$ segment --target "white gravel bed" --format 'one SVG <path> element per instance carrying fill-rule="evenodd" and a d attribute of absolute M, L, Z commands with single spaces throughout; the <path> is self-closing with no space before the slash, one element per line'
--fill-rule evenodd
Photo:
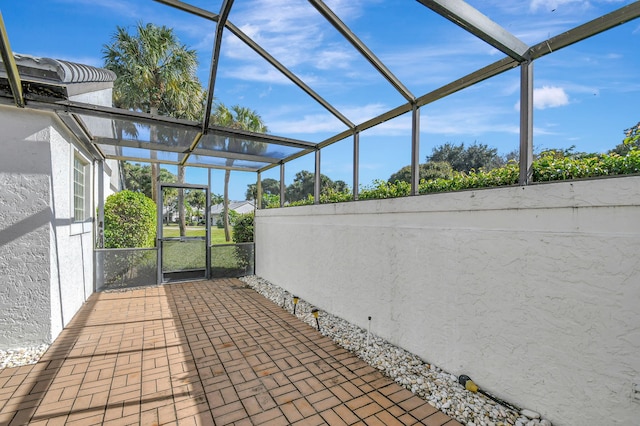
<path fill-rule="evenodd" d="M 468 426 L 551 426 L 551 422 L 545 419 L 541 419 L 539 414 L 525 409 L 519 412 L 513 407 L 500 404 L 480 393 L 471 393 L 458 383 L 458 378 L 406 351 L 391 344 L 377 336 L 370 334 L 365 330 L 327 312 L 320 311 L 318 320 L 322 334 L 329 337 L 342 347 L 353 353 L 399 384 L 427 401 L 433 406 L 460 422 Z M 248 276 L 239 279 L 257 292 L 289 312 L 293 313 L 293 295 L 279 287 L 257 276 Z M 317 327 L 316 320 L 310 311 L 316 308 L 300 298 L 296 310 L 296 316 L 313 327 Z"/>
<path fill-rule="evenodd" d="M 44 353 L 45 353 L 49 346 L 44 344 L 36 347 L 29 347 L 5 350 L 0 350 L 0 369 L 36 364 Z"/>

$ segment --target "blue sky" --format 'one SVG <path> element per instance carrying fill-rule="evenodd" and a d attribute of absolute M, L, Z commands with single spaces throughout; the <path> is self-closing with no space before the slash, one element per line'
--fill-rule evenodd
<path fill-rule="evenodd" d="M 637 105 L 640 94 L 640 20 L 636 20 L 534 61 L 534 149 L 576 147 L 577 151 L 605 152 L 623 139 L 623 130 L 640 121 Z M 406 102 L 403 97 L 305 0 L 235 0 L 229 20 L 255 40 L 354 123 L 362 122 Z M 203 85 L 207 83 L 215 24 L 150 0 L 31 0 L 0 3 L 11 46 L 15 52 L 102 66 L 102 46 L 110 41 L 117 25 L 133 29 L 138 21 L 173 27 L 180 41 L 198 52 L 200 63 L 198 75 Z M 420 96 L 505 56 L 415 1 L 339 0 L 326 2 L 361 40 L 374 52 L 414 95 Z M 346 129 L 344 125 L 228 32 L 223 43 L 214 98 L 230 106 L 237 104 L 257 110 L 273 134 L 315 142 L 319 142 Z M 482 143 L 498 149 L 501 155 L 518 149 L 519 69 L 515 69 L 421 108 L 420 158 L 423 162 L 433 147 L 448 143 Z M 537 0 L 510 2 L 495 0 L 467 1 L 530 46 L 632 2 L 614 0 Z M 410 162 L 411 117 L 404 115 L 360 134 L 360 185 L 368 185 L 375 179 L 385 179 Z M 349 138 L 322 151 L 322 172 L 334 180 L 343 180 L 352 186 L 353 143 Z M 247 184 L 255 182 L 255 173 L 232 172 L 231 199 L 243 199 Z M 287 163 L 285 181 L 290 184 L 298 171 L 314 169 L 313 155 Z M 206 170 L 188 170 L 187 181 L 206 184 Z M 217 13 L 222 1 L 194 0 L 190 3 Z M 213 171 L 212 192 L 222 193 L 222 171 Z M 279 179 L 278 167 L 263 174 L 263 178 Z"/>

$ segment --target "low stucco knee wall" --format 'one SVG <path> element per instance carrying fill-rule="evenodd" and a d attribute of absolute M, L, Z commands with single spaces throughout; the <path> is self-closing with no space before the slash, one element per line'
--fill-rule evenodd
<path fill-rule="evenodd" d="M 539 412 L 557 425 L 588 424 L 634 424 L 640 417 L 640 403 L 633 387 L 640 382 L 640 175 L 618 178 L 565 182 L 359 202 L 262 210 L 256 212 L 256 274 L 324 309 L 364 328 L 370 315 L 372 332 L 455 375 L 467 374 L 486 390 L 510 402 Z"/>

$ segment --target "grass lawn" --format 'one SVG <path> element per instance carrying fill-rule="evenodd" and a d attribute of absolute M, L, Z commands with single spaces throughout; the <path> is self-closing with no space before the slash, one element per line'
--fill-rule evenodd
<path fill-rule="evenodd" d="M 165 241 L 163 244 L 163 270 L 168 271 L 174 271 L 190 269 L 204 269 L 206 266 L 206 257 L 204 241 L 192 240 L 184 241 Z M 229 270 L 244 269 L 246 265 L 246 260 L 244 260 L 243 251 L 235 246 L 222 246 L 212 248 L 212 260 L 211 265 L 214 270 L 227 271 Z M 224 237 L 224 229 L 215 228 L 211 228 L 211 245 L 233 244 L 233 242 L 227 243 Z M 179 237 L 179 228 L 176 226 L 164 226 L 163 231 L 163 237 Z M 186 236 L 191 236 L 196 237 L 205 235 L 205 227 L 187 227 Z"/>
<path fill-rule="evenodd" d="M 227 244 L 226 240 L 225 242 L 224 230 L 216 227 L 212 227 L 210 235 L 211 237 L 211 244 Z M 163 228 L 163 237 L 179 237 L 179 227 L 175 225 L 166 226 L 166 224 Z M 187 227 L 186 232 L 186 236 L 205 236 L 206 230 L 204 227 L 200 226 L 201 227 Z M 233 243 L 232 241 L 228 243 Z"/>

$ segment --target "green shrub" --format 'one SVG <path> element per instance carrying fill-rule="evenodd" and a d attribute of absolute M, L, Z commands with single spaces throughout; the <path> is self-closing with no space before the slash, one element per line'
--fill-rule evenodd
<path fill-rule="evenodd" d="M 353 201 L 353 195 L 352 191 L 348 188 L 342 191 L 332 188 L 328 188 L 323 191 L 320 197 L 320 203 L 322 204 L 342 202 Z"/>
<path fill-rule="evenodd" d="M 157 212 L 155 202 L 141 193 L 125 190 L 108 196 L 104 207 L 104 232 L 105 248 L 121 248 L 154 247 L 155 243 L 157 222 Z"/>
<path fill-rule="evenodd" d="M 411 192 L 411 185 L 404 181 L 397 181 L 394 183 L 390 183 L 379 179 L 374 181 L 373 186 L 365 187 L 359 192 L 359 200 L 394 198 L 398 197 L 409 196 Z"/>
<path fill-rule="evenodd" d="M 229 224 L 233 227 L 240 214 L 234 210 L 229 209 L 228 211 L 229 219 Z M 217 216 L 216 220 L 216 224 L 217 228 L 221 229 L 224 228 L 224 213 L 222 212 Z"/>
<path fill-rule="evenodd" d="M 492 187 L 510 185 L 514 185 L 518 183 L 519 173 L 519 165 L 513 161 L 504 166 L 487 171 L 471 171 L 467 173 L 461 172 L 454 172 L 452 178 L 442 178 L 425 181 L 421 181 L 419 187 L 419 193 L 421 194 L 462 190 L 467 189 Z"/>
<path fill-rule="evenodd" d="M 546 153 L 533 163 L 533 175 L 534 181 L 539 182 L 604 176 L 626 174 L 640 173 L 640 150 L 636 149 L 631 149 L 626 155 L 622 156 L 614 152 L 607 154 L 601 154 L 586 158 L 577 158 L 565 157 L 556 155 L 552 152 Z"/>
<path fill-rule="evenodd" d="M 242 214 L 237 216 L 235 223 L 233 227 L 233 234 L 232 238 L 235 243 L 253 242 L 254 236 L 254 213 L 252 212 L 250 213 Z"/>
<path fill-rule="evenodd" d="M 553 181 L 604 176 L 640 173 L 640 149 L 632 146 L 625 156 L 613 152 L 606 154 L 583 154 L 576 156 L 567 156 L 568 152 L 552 151 L 544 151 L 532 165 L 534 182 Z M 519 181 L 519 166 L 517 162 L 511 161 L 504 166 L 486 171 L 482 170 L 465 172 L 452 172 L 451 177 L 426 180 L 421 180 L 419 187 L 419 194 L 457 191 L 468 189 L 516 185 Z M 375 180 L 372 186 L 364 187 L 359 194 L 359 200 L 391 198 L 409 196 L 411 192 L 411 186 L 408 182 L 397 180 L 393 183 L 382 180 Z M 321 195 L 321 203 L 329 203 L 351 201 L 353 197 L 350 191 L 329 191 Z M 314 198 L 310 195 L 307 199 L 287 204 L 289 206 L 313 204 Z M 275 196 L 267 208 L 279 207 L 279 197 Z"/>

